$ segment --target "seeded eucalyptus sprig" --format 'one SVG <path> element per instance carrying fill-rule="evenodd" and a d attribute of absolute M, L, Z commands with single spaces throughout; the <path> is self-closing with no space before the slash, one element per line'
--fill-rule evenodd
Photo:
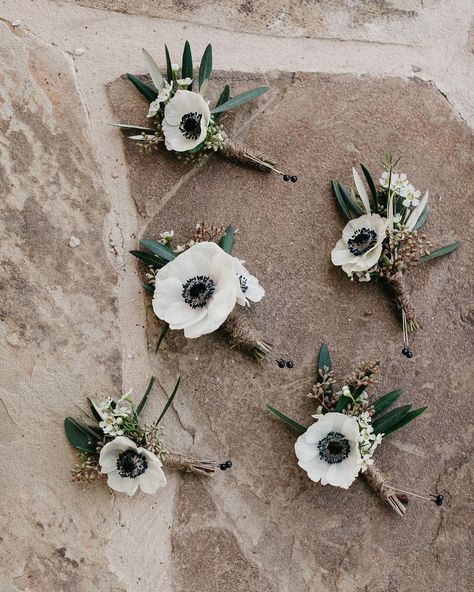
<path fill-rule="evenodd" d="M 222 90 L 213 108 L 209 107 L 207 96 L 213 65 L 212 45 L 208 45 L 203 53 L 198 72 L 194 71 L 191 47 L 187 40 L 183 50 L 181 66 L 172 63 L 168 48 L 165 44 L 166 72 L 164 76 L 151 55 L 143 49 L 144 60 L 152 85 L 135 75 L 127 74 L 128 78 L 145 99 L 150 103 L 148 114 L 151 124 L 147 127 L 131 124 L 113 124 L 125 130 L 135 129 L 140 134 L 129 136 L 132 140 L 137 141 L 146 152 L 156 149 L 163 141 L 167 149 L 189 161 L 197 160 L 205 153 L 216 152 L 226 158 L 266 172 L 274 171 L 283 177 L 285 181 L 296 182 L 297 176 L 287 175 L 276 169 L 273 162 L 260 154 L 250 151 L 244 146 L 230 140 L 220 122 L 223 114 L 258 98 L 270 89 L 265 85 L 232 96 L 230 85 L 226 84 Z"/>
<path fill-rule="evenodd" d="M 399 515 L 403 515 L 406 509 L 405 498 L 387 485 L 380 471 L 374 469 L 372 455 L 377 445 L 386 437 L 404 427 L 425 411 L 426 407 L 415 409 L 409 404 L 390 409 L 405 392 L 401 389 L 392 391 L 370 402 L 366 389 L 373 385 L 380 366 L 380 361 L 364 363 L 351 374 L 340 391 L 333 393 L 333 387 L 335 383 L 331 360 L 327 344 L 322 344 L 319 356 L 317 378 L 310 397 L 316 399 L 317 405 L 316 414 L 312 416 L 318 418 L 335 416 L 340 417 L 354 418 L 358 423 L 361 436 L 359 438 L 360 472 L 374 491 Z M 318 429 L 318 422 L 308 428 L 272 406 L 266 405 L 270 411 L 300 435 L 304 435 L 309 430 Z M 324 443 L 330 438 L 343 436 L 332 431 L 325 438 L 316 443 L 313 435 L 309 441 L 315 448 L 314 455 L 323 458 Z M 343 448 L 342 444 L 332 442 L 332 455 L 340 454 Z M 346 457 L 338 459 L 328 459 L 329 466 L 345 461 Z M 350 450 L 352 443 L 345 441 L 344 445 L 347 449 L 347 455 L 355 453 Z M 305 444 L 305 458 L 308 458 L 308 443 Z M 305 463 L 299 465 L 307 470 Z M 312 475 L 310 469 L 307 475 Z"/>

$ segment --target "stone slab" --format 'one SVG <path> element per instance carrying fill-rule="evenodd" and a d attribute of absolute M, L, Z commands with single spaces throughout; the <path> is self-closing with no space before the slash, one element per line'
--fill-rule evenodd
<path fill-rule="evenodd" d="M 234 254 L 245 260 L 267 290 L 267 297 L 249 312 L 256 325 L 275 346 L 276 355 L 294 360 L 295 368 L 282 370 L 272 361 L 260 366 L 229 347 L 218 334 L 187 341 L 178 332 L 168 336 L 154 364 L 183 376 L 183 393 L 173 404 L 181 421 L 193 434 L 194 447 L 233 459 L 235 468 L 206 483 L 189 477 L 180 481 L 174 503 L 172 564 L 174 589 L 237 591 L 331 591 L 417 592 L 467 589 L 472 575 L 469 570 L 471 449 L 469 410 L 471 398 L 472 314 L 472 133 L 436 89 L 422 82 L 341 75 L 269 75 L 251 82 L 272 82 L 268 100 L 239 115 L 232 128 L 248 145 L 273 156 L 282 169 L 299 175 L 298 184 L 286 184 L 276 175 L 265 175 L 213 157 L 195 169 L 160 152 L 144 157 L 130 141 L 124 141 L 131 192 L 141 216 L 140 237 L 153 238 L 169 228 L 185 239 L 196 222 L 232 223 L 240 228 Z M 424 491 L 443 491 L 449 500 L 443 510 L 420 500 L 412 500 L 405 519 L 399 519 L 378 501 L 362 481 L 346 491 L 314 488 L 296 464 L 293 452 L 294 435 L 264 410 L 269 402 L 301 422 L 310 422 L 314 408 L 305 396 L 313 381 L 320 342 L 329 342 L 338 379 L 342 380 L 358 363 L 375 356 L 383 361 L 379 393 L 404 386 L 407 402 L 430 406 L 424 417 L 389 439 L 376 457 L 391 481 Z M 331 194 L 330 181 L 335 178 L 349 183 L 351 166 L 362 161 L 376 174 L 387 149 L 404 156 L 401 168 L 419 189 L 430 188 L 431 216 L 425 230 L 437 245 L 463 239 L 463 248 L 448 258 L 424 265 L 409 284 L 424 330 L 413 339 L 414 360 L 402 358 L 400 322 L 381 286 L 353 283 L 331 265 L 329 256 L 343 225 Z M 120 78 L 109 87 L 109 97 L 118 122 L 142 117 L 145 106 L 131 84 Z M 151 348 L 160 326 L 149 310 L 148 323 Z M 247 75 L 232 73 L 238 87 L 250 86 Z"/>

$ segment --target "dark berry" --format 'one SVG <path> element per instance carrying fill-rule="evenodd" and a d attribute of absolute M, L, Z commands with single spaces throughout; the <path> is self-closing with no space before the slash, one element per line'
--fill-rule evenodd
<path fill-rule="evenodd" d="M 292 183 L 296 183 L 297 181 L 297 176 L 291 176 L 290 179 Z"/>
<path fill-rule="evenodd" d="M 414 355 L 412 351 L 410 350 L 408 350 L 406 354 L 406 357 L 409 359 L 411 359 L 413 356 Z"/>
<path fill-rule="evenodd" d="M 401 352 L 402 354 L 402 355 L 406 356 L 409 351 L 410 350 L 406 347 L 404 347 Z"/>
<path fill-rule="evenodd" d="M 286 364 L 287 368 L 289 368 L 290 369 L 294 367 L 294 363 L 290 360 L 291 361 L 287 361 Z"/>
<path fill-rule="evenodd" d="M 226 468 L 231 468 L 232 466 L 232 462 L 231 460 L 227 460 L 225 464 Z"/>
<path fill-rule="evenodd" d="M 278 360 L 277 362 L 279 367 L 282 368 L 284 368 L 286 366 L 286 362 L 283 360 Z"/>
<path fill-rule="evenodd" d="M 283 180 L 286 182 L 290 181 L 290 176 L 286 174 L 283 175 Z"/>
<path fill-rule="evenodd" d="M 444 501 L 444 496 L 442 495 L 437 495 L 435 500 L 435 504 L 438 506 L 442 506 Z"/>

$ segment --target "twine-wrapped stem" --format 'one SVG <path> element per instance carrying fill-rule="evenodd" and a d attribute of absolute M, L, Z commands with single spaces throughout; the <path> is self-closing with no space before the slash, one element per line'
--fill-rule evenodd
<path fill-rule="evenodd" d="M 228 337 L 231 347 L 235 347 L 247 352 L 254 356 L 259 361 L 264 360 L 272 351 L 272 345 L 263 340 L 260 334 L 253 326 L 241 308 L 237 305 L 220 328 L 225 332 Z"/>
<path fill-rule="evenodd" d="M 203 476 L 211 477 L 215 473 L 216 467 L 216 463 L 211 461 L 204 460 L 200 460 L 190 456 L 173 453 L 167 453 L 162 460 L 164 466 L 169 469 L 178 470 L 182 472 L 194 473 Z"/>
<path fill-rule="evenodd" d="M 387 285 L 393 296 L 397 307 L 405 312 L 408 331 L 412 332 L 420 330 L 421 327 L 416 318 L 416 313 L 409 294 L 405 284 L 404 278 L 402 272 L 398 272 L 386 279 Z"/>
<path fill-rule="evenodd" d="M 381 499 L 389 504 L 392 509 L 400 516 L 404 515 L 407 507 L 402 503 L 395 493 L 385 482 L 383 475 L 373 466 L 368 467 L 365 472 L 361 473 L 368 484 Z"/>
<path fill-rule="evenodd" d="M 271 172 L 274 168 L 274 163 L 259 153 L 257 152 L 251 152 L 242 144 L 238 142 L 227 140 L 222 149 L 218 153 L 223 157 L 232 161 L 266 172 Z"/>

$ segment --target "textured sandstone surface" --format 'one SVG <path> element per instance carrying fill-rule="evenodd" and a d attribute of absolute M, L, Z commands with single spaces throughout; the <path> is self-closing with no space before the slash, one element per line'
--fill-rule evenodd
<path fill-rule="evenodd" d="M 212 14 L 207 3 L 86 2 L 7 0 L 0 4 L 0 245 L 0 592 L 150 592 L 212 591 L 301 592 L 465 592 L 471 584 L 472 430 L 468 412 L 472 395 L 472 132 L 467 122 L 473 122 L 468 68 L 474 58 L 468 47 L 472 14 L 448 1 L 397 2 L 247 3 L 254 11 L 224 1 Z M 347 492 L 313 487 L 295 464 L 292 448 L 296 436 L 264 410 L 269 402 L 306 424 L 315 410 L 305 395 L 312 383 L 320 341 L 330 344 L 337 376 L 342 380 L 358 362 L 375 355 L 383 360 L 379 394 L 400 386 L 406 388 L 406 401 L 430 406 L 424 417 L 386 441 L 376 458 L 392 482 L 448 495 L 444 509 L 412 498 L 406 518 L 400 521 L 360 481 Z M 141 239 L 172 228 L 185 240 L 196 222 L 234 223 L 240 230 L 235 253 L 245 260 L 267 289 L 267 297 L 248 314 L 274 346 L 277 354 L 295 361 L 291 371 L 270 362 L 261 366 L 230 348 L 219 334 L 188 342 L 178 333 L 169 335 L 157 357 L 153 351 L 159 327 L 141 286 L 140 268 L 128 251 Z M 425 229 L 437 245 L 463 239 L 463 248 L 447 259 L 426 263 L 410 286 L 424 329 L 414 340 L 415 359 L 402 358 L 399 320 L 380 286 L 353 284 L 329 264 L 329 254 L 343 227 L 328 185 L 333 177 L 349 183 L 351 165 L 363 160 L 376 175 L 384 150 L 403 154 L 403 169 L 419 189 L 430 188 L 432 215 Z M 144 121 L 145 103 L 121 73 L 143 72 L 138 49 L 164 39 L 168 31 L 174 52 L 187 36 L 200 47 L 215 42 L 218 67 L 212 86 L 218 90 L 229 77 L 235 90 L 269 82 L 272 92 L 226 120 L 226 127 L 249 145 L 273 156 L 282 169 L 299 175 L 297 185 L 213 157 L 193 168 L 160 152 L 145 156 L 108 121 Z M 234 462 L 233 469 L 208 480 L 169 474 L 169 486 L 152 497 L 125 498 L 100 483 L 87 486 L 70 483 L 69 470 L 76 459 L 63 434 L 62 418 L 85 410 L 85 397 L 117 393 L 132 387 L 139 396 L 153 373 L 158 379 L 146 413 L 150 419 L 158 412 L 179 373 L 183 386 L 164 423 L 170 449 Z M 284 36 L 341 37 L 344 41 L 295 40 Z M 269 27 L 283 10 L 289 13 L 280 29 Z M 435 61 L 434 42 L 451 38 Z M 267 73 L 255 72 L 255 54 Z M 370 39 L 402 44 L 381 47 Z M 177 24 L 154 16 L 192 21 Z M 71 248 L 70 237 L 78 237 L 81 245 Z M 116 14 L 103 8 L 139 14 Z M 461 35 L 451 35 L 455 22 Z"/>

